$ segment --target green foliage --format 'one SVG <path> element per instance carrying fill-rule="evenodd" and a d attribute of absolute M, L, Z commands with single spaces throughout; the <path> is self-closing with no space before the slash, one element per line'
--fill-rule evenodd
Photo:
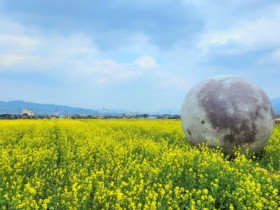
<path fill-rule="evenodd" d="M 0 209 L 7 209 L 278 209 L 280 201 L 279 191 L 280 185 L 279 161 L 280 151 L 280 127 L 276 126 L 268 145 L 260 155 L 246 155 L 236 152 L 236 158 L 231 160 L 223 155 L 220 149 L 211 149 L 204 145 L 195 147 L 188 144 L 182 131 L 180 121 L 173 120 L 40 120 L 26 120 L 22 121 L 0 121 Z"/>

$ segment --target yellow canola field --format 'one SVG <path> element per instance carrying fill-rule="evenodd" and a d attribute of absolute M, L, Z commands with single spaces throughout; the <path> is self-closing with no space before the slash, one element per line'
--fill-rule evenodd
<path fill-rule="evenodd" d="M 276 127 L 268 145 L 260 156 L 238 154 L 236 159 L 230 160 L 221 153 L 219 149 L 210 149 L 205 146 L 195 147 L 188 144 L 183 133 L 179 120 L 32 120 L 19 120 L 15 121 L 0 121 L 0 209 L 206 209 L 279 209 L 280 199 L 279 193 L 280 183 L 280 126 Z"/>

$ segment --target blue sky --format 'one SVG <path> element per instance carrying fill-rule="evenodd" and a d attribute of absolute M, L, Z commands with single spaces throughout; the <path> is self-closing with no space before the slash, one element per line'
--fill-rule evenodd
<path fill-rule="evenodd" d="M 42 103 L 50 103 L 90 108 L 121 109 L 140 112 L 158 112 L 164 110 L 180 109 L 184 98 L 190 88 L 198 82 L 209 77 L 220 75 L 237 75 L 252 81 L 265 90 L 270 98 L 280 97 L 280 2 L 275 0 L 238 0 L 234 1 L 226 0 L 141 0 L 137 1 L 119 0 L 98 1 L 94 0 L 62 0 L 58 1 L 48 0 L 0 0 L 0 101 L 21 100 Z"/>

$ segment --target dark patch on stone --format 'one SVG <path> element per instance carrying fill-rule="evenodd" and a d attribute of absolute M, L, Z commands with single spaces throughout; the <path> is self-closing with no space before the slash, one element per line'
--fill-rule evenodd
<path fill-rule="evenodd" d="M 268 97 L 263 90 L 260 89 L 260 92 L 263 102 L 264 105 L 263 108 L 266 112 L 269 108 L 270 112 L 272 118 L 274 117 L 274 113 L 270 99 Z M 268 105 L 269 107 L 266 106 Z"/>
<path fill-rule="evenodd" d="M 263 119 L 262 111 L 268 109 L 263 107 L 266 104 L 271 104 L 268 98 L 263 91 L 257 91 L 257 94 L 254 88 L 250 84 L 240 80 L 231 81 L 231 83 L 229 86 L 225 86 L 223 81 L 217 80 L 210 80 L 201 90 L 198 94 L 198 101 L 200 106 L 204 109 L 211 124 L 213 128 L 220 132 L 229 129 L 231 133 L 224 136 L 223 140 L 231 143 L 235 145 L 239 145 L 254 142 L 257 134 L 257 129 L 255 121 L 259 119 Z M 249 111 L 249 116 L 243 116 L 241 115 L 243 107 L 239 104 L 251 104 L 255 105 L 254 109 Z M 227 111 L 229 108 L 233 110 L 233 115 Z M 259 97 L 261 97 L 263 102 L 261 105 L 259 102 Z M 221 100 L 220 96 L 223 96 L 223 99 Z"/>
<path fill-rule="evenodd" d="M 191 137 L 192 133 L 190 129 L 187 129 L 188 134 L 189 134 Z"/>
<path fill-rule="evenodd" d="M 264 107 L 259 106 L 258 105 L 256 109 L 254 114 L 253 116 L 251 112 L 251 115 L 252 117 L 257 116 L 255 117 L 259 118 L 263 119 L 264 117 L 261 113 L 261 109 Z"/>
<path fill-rule="evenodd" d="M 235 141 L 234 135 L 230 134 L 229 135 L 225 135 L 223 139 L 224 141 L 228 141 L 231 142 L 231 143 Z"/>
<path fill-rule="evenodd" d="M 205 120 L 203 120 L 202 119 L 201 124 L 205 124 Z"/>

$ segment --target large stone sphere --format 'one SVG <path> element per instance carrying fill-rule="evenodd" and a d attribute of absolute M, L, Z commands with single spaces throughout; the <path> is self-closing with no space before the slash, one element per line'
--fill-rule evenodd
<path fill-rule="evenodd" d="M 249 148 L 249 152 L 257 152 L 263 149 L 270 137 L 274 126 L 274 115 L 271 102 L 266 93 L 254 84 L 242 78 L 232 76 L 224 77 L 215 77 L 201 82 L 191 89 L 185 98 L 181 112 L 181 118 L 182 126 L 187 137 L 192 144 L 196 145 L 205 143 L 212 147 L 218 146 L 222 148 L 225 154 L 232 155 L 235 148 L 240 148 L 242 149 Z"/>

